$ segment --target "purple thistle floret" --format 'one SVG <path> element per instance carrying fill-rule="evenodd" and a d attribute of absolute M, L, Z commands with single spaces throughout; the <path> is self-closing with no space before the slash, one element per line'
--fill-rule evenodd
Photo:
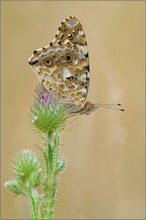
<path fill-rule="evenodd" d="M 52 95 L 46 92 L 44 92 L 43 88 L 40 92 L 40 94 L 39 101 L 41 105 L 43 103 L 46 108 L 48 105 L 49 104 L 51 104 L 52 109 L 54 106 L 54 99 Z"/>

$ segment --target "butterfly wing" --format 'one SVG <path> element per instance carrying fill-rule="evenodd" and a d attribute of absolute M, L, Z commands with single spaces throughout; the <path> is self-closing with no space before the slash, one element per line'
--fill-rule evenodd
<path fill-rule="evenodd" d="M 41 49 L 36 50 L 33 54 L 29 61 L 38 77 L 41 81 L 47 90 L 54 94 L 56 98 L 58 98 L 60 102 L 65 104 L 70 105 L 70 111 L 73 111 L 73 107 L 76 111 L 81 109 L 86 99 L 88 93 L 89 85 L 89 62 L 87 50 L 87 45 L 85 35 L 82 26 L 78 20 L 74 16 L 70 16 L 70 17 L 64 20 L 60 25 L 53 41 L 47 46 Z"/>
<path fill-rule="evenodd" d="M 82 52 L 85 56 L 89 56 L 87 54 L 87 43 L 84 31 L 83 32 L 83 28 L 80 22 L 73 16 L 71 16 L 62 21 L 58 29 L 57 33 L 54 38 L 52 42 L 52 44 L 60 44 L 70 42 L 68 43 L 76 44 L 82 51 Z M 87 58 L 87 65 L 89 64 Z"/>

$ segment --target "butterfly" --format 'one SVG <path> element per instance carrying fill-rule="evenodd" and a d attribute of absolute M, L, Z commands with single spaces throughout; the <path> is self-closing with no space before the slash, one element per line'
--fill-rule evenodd
<path fill-rule="evenodd" d="M 46 90 L 53 94 L 56 99 L 62 104 L 70 115 L 76 116 L 82 114 L 89 114 L 101 106 L 103 107 L 112 108 L 107 104 L 93 104 L 88 101 L 86 101 L 88 94 L 90 82 L 89 54 L 87 50 L 87 43 L 84 30 L 81 24 L 75 16 L 71 16 L 62 21 L 54 38 L 52 42 L 48 45 L 40 49 L 35 50 L 31 56 L 28 61 L 34 71 Z M 116 105 L 121 105 L 120 103 Z"/>

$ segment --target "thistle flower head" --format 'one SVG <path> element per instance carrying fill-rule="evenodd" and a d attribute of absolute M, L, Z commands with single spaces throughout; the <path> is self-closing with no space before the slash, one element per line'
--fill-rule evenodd
<path fill-rule="evenodd" d="M 36 93 L 33 105 L 31 108 L 31 112 L 29 115 L 31 119 L 31 122 L 35 129 L 38 133 L 42 133 L 57 132 L 62 130 L 66 120 L 67 120 L 68 116 L 63 106 L 58 103 L 58 102 L 53 95 L 46 90 L 43 86 L 39 84 L 36 88 L 35 93 L 36 91 Z"/>

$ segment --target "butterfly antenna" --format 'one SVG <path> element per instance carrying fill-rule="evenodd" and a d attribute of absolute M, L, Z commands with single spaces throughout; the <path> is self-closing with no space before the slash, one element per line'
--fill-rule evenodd
<path fill-rule="evenodd" d="M 113 106 L 121 106 L 122 104 L 123 103 L 113 104 L 108 104 L 98 103 L 97 106 L 111 109 L 115 110 L 124 111 L 126 110 L 122 108 L 117 108 Z"/>

